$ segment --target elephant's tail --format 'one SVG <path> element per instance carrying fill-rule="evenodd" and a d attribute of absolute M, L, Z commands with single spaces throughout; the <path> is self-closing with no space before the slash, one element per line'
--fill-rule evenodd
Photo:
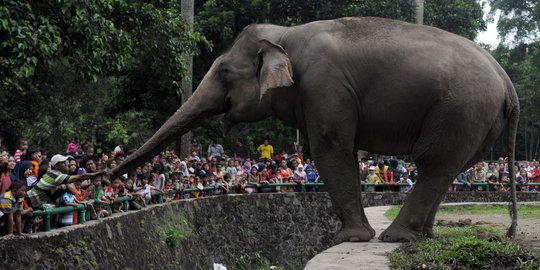
<path fill-rule="evenodd" d="M 514 169 L 515 157 L 515 149 L 517 132 L 520 112 L 519 102 L 515 91 L 510 81 L 509 83 L 508 96 L 506 103 L 508 134 L 508 166 L 510 182 L 511 192 L 511 206 L 510 208 L 511 224 L 506 233 L 507 237 L 511 237 L 515 235 L 517 226 L 517 205 L 516 186 L 515 181 L 516 177 L 516 173 Z"/>

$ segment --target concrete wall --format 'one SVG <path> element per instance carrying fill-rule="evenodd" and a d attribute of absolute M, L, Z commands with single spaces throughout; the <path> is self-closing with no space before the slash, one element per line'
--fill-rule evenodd
<path fill-rule="evenodd" d="M 281 194 L 232 195 L 188 200 L 150 207 L 137 212 L 130 212 L 102 220 L 37 234 L 27 240 L 0 240 L 0 269 L 211 269 L 213 263 L 222 263 L 230 269 L 250 269 L 257 262 L 287 266 L 287 269 L 301 269 L 310 258 L 331 246 L 331 239 L 341 224 L 332 210 L 329 196 L 325 193 L 288 193 Z M 507 201 L 507 194 L 478 192 L 474 193 L 461 192 L 446 195 L 446 202 L 481 201 Z M 407 194 L 395 193 L 364 193 L 364 206 L 375 206 L 402 203 Z M 540 201 L 540 193 L 519 194 L 521 201 Z"/>

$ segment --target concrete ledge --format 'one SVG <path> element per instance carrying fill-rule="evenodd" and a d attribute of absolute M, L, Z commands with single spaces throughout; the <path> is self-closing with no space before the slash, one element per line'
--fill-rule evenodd
<path fill-rule="evenodd" d="M 137 212 L 130 212 L 102 220 L 37 234 L 27 240 L 0 240 L 0 268 L 5 269 L 187 269 L 210 269 L 213 263 L 222 263 L 230 269 L 253 258 L 274 264 L 286 265 L 291 269 L 302 269 L 309 259 L 330 247 L 331 239 L 341 225 L 331 207 L 330 199 L 327 193 L 297 193 L 237 195 L 212 197 L 180 201 L 150 207 Z M 507 193 L 498 193 L 477 192 L 473 193 L 453 193 L 446 196 L 445 202 L 482 201 L 507 201 Z M 405 193 L 364 193 L 363 198 L 365 206 L 400 204 L 407 198 Z M 540 193 L 520 193 L 520 201 L 540 201 Z"/>

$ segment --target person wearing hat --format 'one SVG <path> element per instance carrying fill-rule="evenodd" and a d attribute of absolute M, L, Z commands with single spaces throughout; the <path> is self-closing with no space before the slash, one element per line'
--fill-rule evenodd
<path fill-rule="evenodd" d="M 58 154 L 53 156 L 50 163 L 52 168 L 52 170 L 46 173 L 33 188 L 28 191 L 27 194 L 31 208 L 42 208 L 43 204 L 54 202 L 55 193 L 60 189 L 65 189 L 67 184 L 78 181 L 92 178 L 105 173 L 105 171 L 102 171 L 77 175 L 68 175 L 69 168 L 66 161 L 73 157 L 69 156 L 65 156 Z"/>

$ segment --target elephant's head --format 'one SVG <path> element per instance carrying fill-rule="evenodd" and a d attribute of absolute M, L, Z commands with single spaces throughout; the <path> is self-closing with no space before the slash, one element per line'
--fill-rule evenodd
<path fill-rule="evenodd" d="M 145 144 L 112 171 L 115 174 L 127 172 L 158 154 L 161 150 L 183 134 L 196 126 L 207 116 L 224 113 L 227 126 L 231 126 L 240 122 L 251 122 L 261 120 L 271 115 L 271 97 L 266 94 L 269 89 L 289 86 L 293 83 L 291 62 L 281 46 L 257 35 L 256 26 L 245 28 L 228 51 L 216 59 L 192 96 L 166 122 Z"/>

